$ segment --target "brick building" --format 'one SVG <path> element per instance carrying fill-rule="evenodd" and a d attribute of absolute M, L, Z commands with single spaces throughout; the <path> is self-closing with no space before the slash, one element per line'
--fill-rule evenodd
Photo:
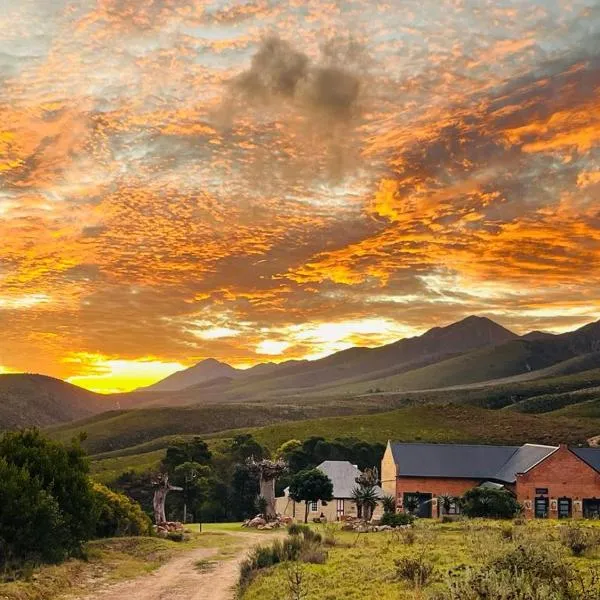
<path fill-rule="evenodd" d="M 423 517 L 439 516 L 441 510 L 438 499 L 441 495 L 460 496 L 470 489 L 480 485 L 509 489 L 524 507 L 526 517 L 548 518 L 590 518 L 600 516 L 600 448 L 574 448 L 528 444 L 521 446 L 501 446 L 406 443 L 388 442 L 381 469 L 382 487 L 385 493 L 394 496 L 400 511 L 409 506 Z M 448 512 L 457 513 L 459 509 L 455 504 Z"/>

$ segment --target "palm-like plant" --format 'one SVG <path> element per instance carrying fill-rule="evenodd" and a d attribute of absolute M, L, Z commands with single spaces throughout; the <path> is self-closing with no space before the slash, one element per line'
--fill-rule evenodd
<path fill-rule="evenodd" d="M 386 495 L 382 497 L 381 502 L 383 507 L 384 513 L 395 513 L 396 509 L 396 501 L 394 497 L 390 495 Z"/>
<path fill-rule="evenodd" d="M 359 509 L 359 517 L 362 517 L 366 521 L 370 520 L 377 505 L 379 498 L 376 490 L 374 486 L 360 486 L 353 489 L 352 496 Z"/>
<path fill-rule="evenodd" d="M 405 510 L 411 514 L 417 511 L 420 506 L 420 502 L 418 497 L 414 495 L 407 495 L 404 500 L 404 506 Z"/>
<path fill-rule="evenodd" d="M 452 507 L 454 505 L 457 503 L 457 498 L 450 494 L 442 494 L 438 496 L 438 501 L 439 505 L 442 509 L 443 514 L 449 514 Z"/>

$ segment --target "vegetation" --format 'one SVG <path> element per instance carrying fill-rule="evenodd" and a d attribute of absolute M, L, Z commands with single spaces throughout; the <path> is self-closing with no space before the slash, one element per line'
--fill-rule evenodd
<path fill-rule="evenodd" d="M 561 526 L 549 521 L 514 525 L 512 537 L 505 536 L 506 523 L 490 520 L 471 520 L 449 523 L 416 521 L 414 526 L 405 530 L 376 533 L 357 536 L 352 532 L 338 531 L 339 543 L 329 548 L 325 564 L 304 564 L 302 570 L 302 586 L 310 600 L 331 600 L 339 598 L 377 598 L 381 600 L 566 600 L 598 600 L 600 587 L 597 570 L 600 565 L 600 549 L 591 547 L 583 557 L 574 557 L 561 541 Z M 244 593 L 243 600 L 280 600 L 288 582 L 288 570 L 285 565 L 276 564 L 257 573 Z M 409 530 L 413 535 L 412 543 L 406 543 L 401 534 Z"/>
<path fill-rule="evenodd" d="M 386 525 L 394 527 L 399 527 L 403 526 L 410 525 L 415 521 L 414 517 L 409 513 L 404 512 L 398 513 L 386 511 L 382 516 L 380 520 L 380 525 Z"/>
<path fill-rule="evenodd" d="M 150 522 L 137 505 L 127 498 L 91 481 L 88 476 L 88 462 L 78 442 L 65 446 L 44 437 L 36 429 L 17 432 L 4 434 L 0 439 L 0 565 L 6 573 L 17 573 L 33 564 L 59 562 L 70 556 L 81 555 L 84 544 L 93 537 L 149 534 Z"/>
<path fill-rule="evenodd" d="M 95 527 L 95 537 L 102 538 L 128 536 L 146 536 L 152 533 L 152 523 L 150 519 L 142 510 L 139 504 L 123 494 L 116 493 L 103 485 L 95 482 L 93 488 L 95 499 L 96 522 Z"/>
<path fill-rule="evenodd" d="M 508 519 L 513 518 L 521 512 L 522 508 L 513 494 L 504 489 L 498 489 L 479 487 L 475 487 L 465 493 L 460 500 L 461 509 L 463 514 L 472 518 L 477 517 L 501 519 Z"/>
<path fill-rule="evenodd" d="M 17 567 L 28 562 L 56 562 L 81 551 L 83 543 L 93 536 L 95 524 L 95 502 L 88 476 L 88 465 L 83 451 L 78 444 L 64 446 L 46 439 L 36 429 L 4 434 L 0 440 L 0 469 L 4 476 L 0 479 L 0 565 L 7 567 Z"/>
<path fill-rule="evenodd" d="M 322 564 L 326 561 L 327 553 L 323 546 L 321 536 L 306 526 L 295 526 L 288 529 L 288 537 L 282 541 L 277 540 L 269 546 L 258 546 L 250 554 L 247 559 L 243 561 L 240 567 L 239 589 L 242 593 L 254 579 L 258 573 L 281 563 L 287 563 L 291 561 L 318 564 Z M 299 573 L 296 569 L 295 584 L 294 589 L 298 590 L 300 584 Z"/>
<path fill-rule="evenodd" d="M 298 472 L 294 475 L 290 483 L 289 492 L 290 498 L 296 502 L 305 502 L 305 512 L 304 523 L 308 522 L 309 502 L 325 501 L 329 501 L 333 499 L 333 485 L 331 481 L 323 472 L 318 469 L 309 469 Z"/>

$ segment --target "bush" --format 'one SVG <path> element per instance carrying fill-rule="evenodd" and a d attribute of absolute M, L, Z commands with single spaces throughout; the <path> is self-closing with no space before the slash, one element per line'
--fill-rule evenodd
<path fill-rule="evenodd" d="M 384 513 L 380 521 L 380 525 L 386 525 L 396 527 L 404 526 L 413 524 L 415 518 L 408 513 L 392 513 L 388 512 Z"/>
<path fill-rule="evenodd" d="M 469 517 L 477 517 L 503 519 L 515 518 L 521 511 L 521 507 L 514 496 L 506 490 L 500 489 L 492 489 L 477 487 L 466 492 L 461 499 L 462 512 Z"/>
<path fill-rule="evenodd" d="M 95 525 L 94 497 L 88 475 L 88 464 L 83 451 L 78 443 L 65 446 L 44 438 L 37 429 L 5 433 L 0 439 L 0 457 L 6 477 L 0 478 L 0 496 L 2 500 L 0 508 L 0 566 L 10 562 L 28 560 L 53 562 L 81 552 L 83 543 L 93 536 Z M 20 514 L 29 514 L 31 519 L 40 525 L 36 536 Z M 46 543 L 39 542 L 42 537 Z"/>
<path fill-rule="evenodd" d="M 399 579 L 412 582 L 417 587 L 421 587 L 427 584 L 434 572 L 434 566 L 430 561 L 425 559 L 424 552 L 418 555 L 410 557 L 405 557 L 395 560 L 396 570 L 396 577 Z"/>
<path fill-rule="evenodd" d="M 185 536 L 183 532 L 179 531 L 171 531 L 167 533 L 166 539 L 167 539 L 174 542 L 182 542 L 185 540 Z"/>
<path fill-rule="evenodd" d="M 310 528 L 306 525 L 298 523 L 292 523 L 287 527 L 287 531 L 289 535 L 300 535 L 305 531 L 309 530 Z"/>
<path fill-rule="evenodd" d="M 63 523 L 57 501 L 43 489 L 37 478 L 32 478 L 27 470 L 8 463 L 4 459 L 0 458 L 0 541 L 0 564 L 5 569 L 18 569 L 27 562 L 56 562 L 66 557 L 67 549 L 56 540 L 61 540 Z"/>
<path fill-rule="evenodd" d="M 124 495 L 113 491 L 101 484 L 94 482 L 93 487 L 96 509 L 96 519 L 95 536 L 100 538 L 109 537 L 151 535 L 152 530 L 152 524 L 148 516 L 144 513 L 139 505 Z"/>
<path fill-rule="evenodd" d="M 573 523 L 560 528 L 561 540 L 564 546 L 570 549 L 574 556 L 580 556 L 587 552 L 600 546 L 600 534 L 594 529 Z"/>

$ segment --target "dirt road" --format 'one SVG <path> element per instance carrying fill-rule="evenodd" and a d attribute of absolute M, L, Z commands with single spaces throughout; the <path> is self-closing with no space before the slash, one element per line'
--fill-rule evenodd
<path fill-rule="evenodd" d="M 214 562 L 210 559 L 219 553 L 218 549 L 199 548 L 175 557 L 154 572 L 127 581 L 114 584 L 82 597 L 81 600 L 232 600 L 234 596 L 234 587 L 237 582 L 239 564 L 252 546 L 266 542 L 265 535 L 246 533 L 234 535 L 239 538 L 240 548 L 232 558 L 215 558 Z M 199 569 L 197 565 L 198 561 L 208 561 L 206 568 Z"/>

